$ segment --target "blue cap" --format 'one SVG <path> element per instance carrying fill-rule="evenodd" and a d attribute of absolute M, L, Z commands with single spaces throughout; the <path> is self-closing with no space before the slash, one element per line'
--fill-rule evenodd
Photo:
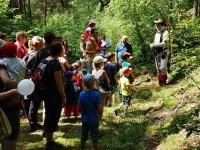
<path fill-rule="evenodd" d="M 91 82 L 91 81 L 95 80 L 95 76 L 91 74 L 86 74 L 83 78 L 83 82 L 86 87 L 90 86 Z"/>

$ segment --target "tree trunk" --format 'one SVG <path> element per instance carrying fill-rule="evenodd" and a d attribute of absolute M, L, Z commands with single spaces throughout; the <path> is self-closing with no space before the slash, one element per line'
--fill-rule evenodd
<path fill-rule="evenodd" d="M 64 0 L 60 0 L 60 5 L 61 3 L 62 10 L 64 10 Z"/>
<path fill-rule="evenodd" d="M 47 13 L 47 0 L 44 0 L 44 23 L 46 27 L 46 23 Z"/>
<path fill-rule="evenodd" d="M 193 18 L 200 16 L 200 4 L 198 0 L 194 0 L 193 5 L 193 10 L 194 8 L 193 14 Z"/>
<path fill-rule="evenodd" d="M 31 5 L 31 0 L 27 0 L 27 6 L 28 12 L 27 10 L 28 14 L 29 15 L 27 15 L 31 22 L 32 18 L 32 14 Z"/>

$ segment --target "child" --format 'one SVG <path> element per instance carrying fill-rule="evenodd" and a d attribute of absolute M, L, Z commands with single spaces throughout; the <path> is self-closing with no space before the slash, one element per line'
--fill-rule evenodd
<path fill-rule="evenodd" d="M 109 53 L 106 55 L 107 61 L 105 64 L 104 69 L 106 72 L 110 81 L 110 88 L 112 96 L 112 100 L 114 101 L 115 97 L 115 92 L 118 84 L 117 71 L 117 65 L 112 63 L 115 62 L 115 54 L 113 53 Z M 107 106 L 111 107 L 111 99 L 109 99 L 108 102 Z"/>
<path fill-rule="evenodd" d="M 87 65 L 87 61 L 84 59 L 82 59 L 81 62 L 82 67 L 81 71 L 80 71 L 83 76 L 87 74 L 88 72 Z"/>
<path fill-rule="evenodd" d="M 93 60 L 94 70 L 93 69 L 92 73 L 95 77 L 97 80 L 97 87 L 100 92 L 102 95 L 103 101 L 105 106 L 107 104 L 107 100 L 109 96 L 110 92 L 109 85 L 110 80 L 109 79 L 106 72 L 105 72 L 103 68 L 104 68 L 104 63 L 105 63 L 107 59 L 104 59 L 104 58 L 100 56 L 96 56 Z"/>
<path fill-rule="evenodd" d="M 79 102 L 80 107 L 82 112 L 82 120 L 81 139 L 81 150 L 84 150 L 86 141 L 88 137 L 88 132 L 91 131 L 92 138 L 94 149 L 97 150 L 99 149 L 99 145 L 98 141 L 99 137 L 99 122 L 101 121 L 102 117 L 102 101 L 101 96 L 98 90 L 96 90 L 96 81 L 94 75 L 88 74 L 83 77 L 83 81 L 85 88 L 85 90 L 80 93 Z"/>
<path fill-rule="evenodd" d="M 132 92 L 132 88 L 129 80 L 128 77 L 130 75 L 131 71 L 128 67 L 125 67 L 121 69 L 122 77 L 120 79 L 120 85 L 122 97 L 122 102 L 119 106 L 118 109 L 115 110 L 115 113 L 117 117 L 117 115 L 119 110 L 123 105 L 124 107 L 124 111 L 123 116 L 125 116 L 128 110 L 128 108 L 130 105 L 131 98 Z"/>
<path fill-rule="evenodd" d="M 74 116 L 76 120 L 79 114 L 78 98 L 78 94 L 77 94 L 79 91 L 80 90 L 76 84 L 75 80 L 75 76 L 76 72 L 74 71 L 68 71 L 64 74 L 65 92 L 66 98 L 67 102 L 66 100 L 66 105 L 64 109 L 65 117 L 66 115 L 69 119 L 73 112 L 73 116 Z"/>
<path fill-rule="evenodd" d="M 130 70 L 134 69 L 133 68 L 132 64 L 130 63 L 133 58 L 130 54 L 131 53 L 124 52 L 122 55 L 123 62 L 122 63 L 122 68 L 126 67 L 130 68 Z M 131 83 L 133 83 L 135 78 L 132 71 L 131 71 L 130 76 L 128 78 Z"/>
<path fill-rule="evenodd" d="M 81 90 L 83 90 L 83 84 L 82 80 L 83 76 L 81 73 L 82 67 L 82 65 L 80 61 L 75 62 L 77 63 L 72 64 L 73 67 L 76 71 L 76 75 L 75 79 L 76 83 L 80 89 Z"/>

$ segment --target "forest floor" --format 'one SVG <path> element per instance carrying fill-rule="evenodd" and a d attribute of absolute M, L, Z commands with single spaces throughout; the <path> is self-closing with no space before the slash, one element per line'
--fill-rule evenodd
<path fill-rule="evenodd" d="M 186 79 L 168 85 L 163 87 L 159 87 L 155 77 L 147 73 L 139 76 L 134 84 L 134 91 L 133 93 L 134 97 L 131 104 L 128 115 L 125 117 L 115 115 L 114 111 L 119 103 L 118 98 L 111 108 L 106 107 L 104 114 L 104 124 L 100 126 L 101 137 L 100 141 L 101 149 L 104 150 L 194 150 L 200 149 L 200 135 L 192 133 L 187 137 L 188 133 L 182 124 L 190 125 L 191 118 L 186 115 L 198 110 L 200 97 L 200 90 L 197 85 L 200 81 L 198 77 L 200 74 L 200 68 Z M 76 150 L 80 149 L 80 143 L 79 139 L 80 135 L 81 123 L 80 119 L 76 122 L 71 119 L 69 119 L 62 117 L 59 124 L 59 129 L 55 134 L 56 142 L 59 143 L 57 150 Z M 26 119 L 21 119 L 21 134 L 17 146 L 17 150 L 42 150 L 45 146 L 45 142 L 42 137 L 42 132 L 40 131 L 32 133 L 30 131 L 29 125 Z M 90 137 L 86 149 L 91 150 L 92 146 Z M 193 128 L 200 128 L 199 124 Z M 199 120 L 200 115 L 195 118 Z"/>

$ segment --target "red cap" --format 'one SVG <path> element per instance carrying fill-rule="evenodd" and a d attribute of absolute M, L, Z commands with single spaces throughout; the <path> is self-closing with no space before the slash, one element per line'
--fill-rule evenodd
<path fill-rule="evenodd" d="M 123 75 L 127 74 L 131 72 L 131 69 L 127 67 L 124 67 L 124 69 L 123 67 L 121 71 Z"/>
<path fill-rule="evenodd" d="M 17 53 L 17 45 L 13 43 L 10 42 L 8 43 L 2 47 L 3 51 L 3 57 L 12 57 L 16 55 Z"/>

